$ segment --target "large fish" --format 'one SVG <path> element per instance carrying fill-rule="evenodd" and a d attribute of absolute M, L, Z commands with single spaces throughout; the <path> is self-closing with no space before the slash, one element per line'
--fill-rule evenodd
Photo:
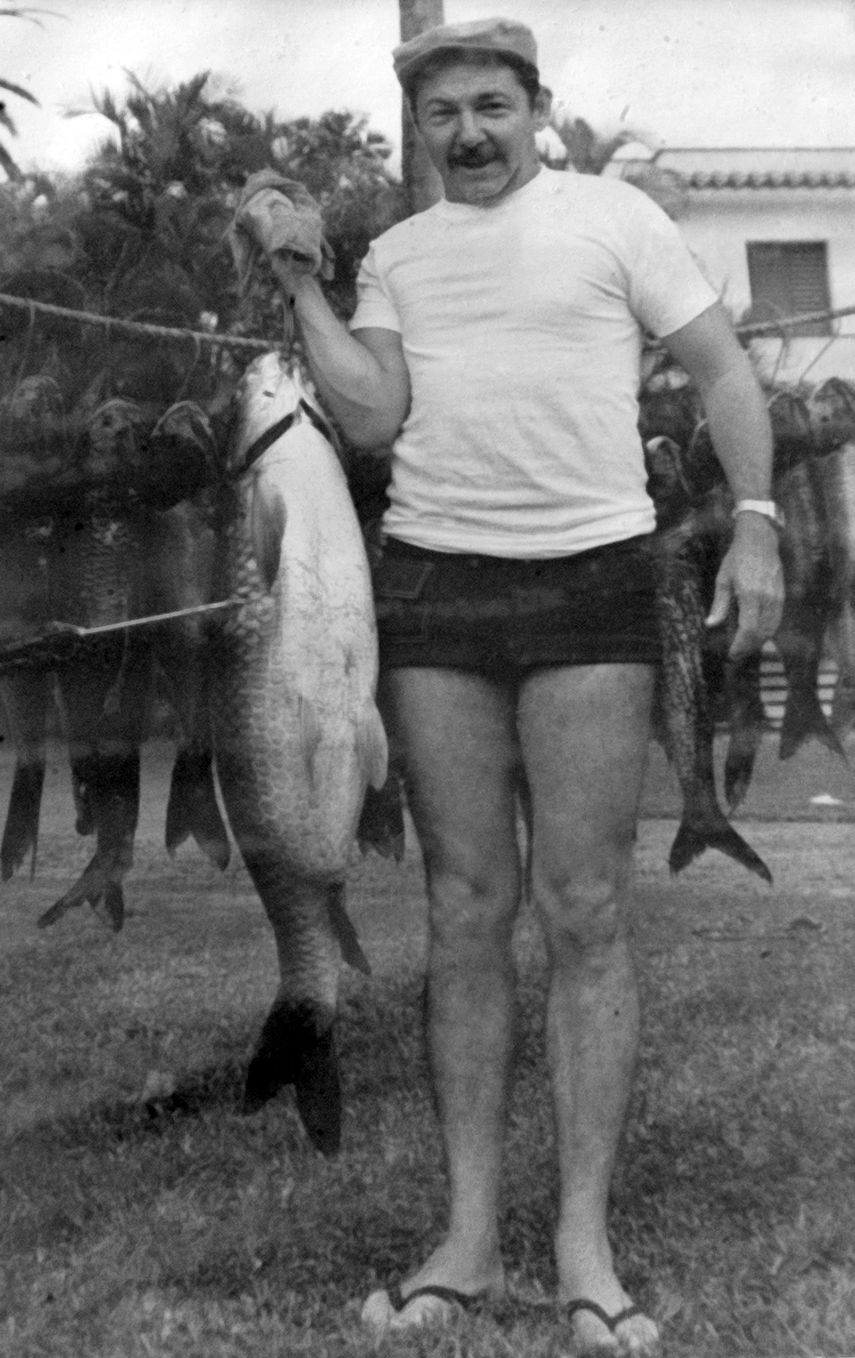
<path fill-rule="evenodd" d="M 831 725 L 838 737 L 843 738 L 855 724 L 855 390 L 848 384 L 831 378 L 811 395 L 808 404 L 816 447 L 814 465 L 825 513 L 830 575 L 828 598 L 828 631 L 838 670 L 838 678 L 832 706 Z"/>
<path fill-rule="evenodd" d="M 56 483 L 67 448 L 67 428 L 63 398 L 57 382 L 46 373 L 25 377 L 13 385 L 0 404 L 0 491 L 3 497 L 3 510 L 0 514 L 0 633 L 6 643 L 40 632 L 49 618 L 47 562 L 54 531 L 54 519 L 39 499 Z M 28 856 L 34 871 L 45 766 L 46 721 L 52 704 L 52 680 L 49 671 L 27 667 L 6 669 L 0 676 L 0 687 L 8 732 L 15 748 L 16 760 L 0 854 L 0 872 L 6 881 Z"/>
<path fill-rule="evenodd" d="M 238 596 L 246 602 L 212 626 L 214 677 L 211 700 L 216 766 L 230 826 L 273 928 L 280 966 L 280 986 L 248 1071 L 245 1100 L 250 1109 L 292 1083 L 300 1115 L 314 1145 L 329 1154 L 340 1142 L 341 1098 L 333 1035 L 341 958 L 365 970 L 366 963 L 343 906 L 345 876 L 367 785 L 382 788 L 387 772 L 387 744 L 375 701 L 377 646 L 369 573 L 362 539 L 344 476 L 321 415 L 281 356 L 271 353 L 251 363 L 237 395 L 218 525 L 217 597 Z"/>
<path fill-rule="evenodd" d="M 678 448 L 668 439 L 650 441 L 646 449 L 650 490 L 657 507 L 658 527 L 654 543 L 654 559 L 657 577 L 656 608 L 661 645 L 661 661 L 657 694 L 657 722 L 665 747 L 676 771 L 683 798 L 681 821 L 668 859 L 672 873 L 681 871 L 708 847 L 716 848 L 769 882 L 772 878 L 765 864 L 728 821 L 717 799 L 714 762 L 714 716 L 704 665 L 709 589 L 721 551 L 718 526 L 722 516 L 713 490 L 701 508 L 695 507 Z"/>
<path fill-rule="evenodd" d="M 41 668 L 10 668 L 0 673 L 0 691 L 8 733 L 14 746 L 16 759 L 0 853 L 0 875 L 6 881 L 30 854 L 31 868 L 34 872 L 43 785 L 45 776 L 47 718 L 53 702 L 51 673 Z M 5 513 L 0 516 L 0 636 L 10 643 L 40 631 L 47 618 L 47 591 L 45 547 L 53 531 L 52 518 L 32 519 Z"/>
<path fill-rule="evenodd" d="M 815 459 L 808 451 L 781 466 L 781 450 L 776 450 L 775 498 L 782 507 L 785 523 L 781 540 L 781 554 L 785 586 L 785 603 L 775 642 L 783 663 L 788 686 L 778 753 L 782 759 L 790 758 L 811 735 L 840 755 L 843 751 L 822 710 L 818 694 L 818 677 L 830 601 L 830 565 L 823 496 Z"/>
<path fill-rule="evenodd" d="M 202 615 L 191 613 L 160 625 L 150 632 L 151 650 L 179 724 L 178 741 L 166 812 L 166 846 L 170 854 L 191 835 L 206 855 L 223 870 L 230 859 L 230 844 L 217 802 L 214 782 L 209 703 L 210 667 Z M 152 513 L 149 519 L 145 576 L 146 612 L 151 615 L 196 608 L 210 599 L 214 543 L 213 528 L 205 504 L 198 497 Z"/>
<path fill-rule="evenodd" d="M 123 880 L 132 864 L 140 794 L 140 757 L 151 677 L 151 659 L 145 639 L 121 631 L 94 646 L 85 647 L 58 670 L 57 685 L 71 765 L 79 833 L 96 835 L 95 853 L 79 878 L 38 921 L 42 927 L 53 924 L 67 911 L 85 901 L 102 906 L 113 929 L 120 929 L 124 918 Z M 147 414 L 132 402 L 110 399 L 93 411 L 87 424 L 81 460 L 85 481 L 92 486 L 75 511 L 58 516 L 49 565 L 52 618 L 85 627 L 115 624 L 139 616 L 142 610 L 142 566 L 145 542 L 142 511 L 123 491 L 137 477 L 143 461 Z"/>
<path fill-rule="evenodd" d="M 762 652 L 757 652 L 725 662 L 725 706 L 730 735 L 724 763 L 724 789 L 728 810 L 733 813 L 744 800 L 750 785 L 757 756 L 766 726 L 766 715 L 761 692 L 761 672 Z"/>
<path fill-rule="evenodd" d="M 200 489 L 216 480 L 217 454 L 213 431 L 202 409 L 186 400 L 169 408 L 152 431 L 149 450 L 152 491 L 161 497 L 162 508 L 151 508 L 146 520 L 146 547 L 144 569 L 144 605 L 148 616 L 188 609 L 185 616 L 160 625 L 149 633 L 151 649 L 181 728 L 166 812 L 166 844 L 170 854 L 190 835 L 218 867 L 225 868 L 230 858 L 229 839 L 216 801 L 208 694 L 209 668 L 203 617 L 189 611 L 211 599 L 214 546 L 211 497 Z"/>

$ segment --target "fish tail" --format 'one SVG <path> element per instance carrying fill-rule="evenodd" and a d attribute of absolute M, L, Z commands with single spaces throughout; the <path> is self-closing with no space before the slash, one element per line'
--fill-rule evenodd
<path fill-rule="evenodd" d="M 338 1152 L 341 1140 L 341 1087 L 333 1034 L 333 1015 L 329 1009 L 312 1001 L 281 998 L 276 1001 L 266 1021 L 248 1070 L 244 1095 L 244 1111 L 256 1111 L 285 1085 L 293 1085 L 298 1112 L 309 1139 L 318 1150 L 329 1156 Z"/>
<path fill-rule="evenodd" d="M 825 716 L 818 698 L 815 693 L 795 695 L 792 691 L 788 695 L 780 734 L 779 759 L 785 760 L 793 756 L 809 738 L 813 737 L 846 761 L 846 756 L 837 735 Z"/>
<path fill-rule="evenodd" d="M 0 870 L 4 881 L 8 880 L 25 859 L 27 852 L 31 852 L 31 876 L 34 876 L 41 802 L 45 772 L 45 762 L 43 758 L 36 761 L 16 764 L 0 852 Z"/>
<path fill-rule="evenodd" d="M 229 838 L 217 803 L 213 777 L 211 751 L 183 747 L 178 750 L 172 774 L 166 814 L 165 841 L 168 852 L 172 855 L 180 844 L 192 836 L 199 847 L 214 864 L 222 870 L 228 866 L 231 851 Z"/>
<path fill-rule="evenodd" d="M 759 876 L 768 883 L 772 884 L 772 876 L 764 862 L 727 820 L 719 807 L 711 807 L 701 816 L 684 816 L 672 846 L 669 857 L 669 866 L 672 873 L 677 874 L 692 862 L 708 847 L 717 849 Z"/>

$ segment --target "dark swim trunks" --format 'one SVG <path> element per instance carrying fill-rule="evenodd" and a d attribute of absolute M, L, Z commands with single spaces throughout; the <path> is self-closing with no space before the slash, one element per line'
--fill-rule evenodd
<path fill-rule="evenodd" d="M 381 667 L 419 666 L 464 668 L 496 678 L 518 678 L 531 668 L 604 663 L 658 663 L 660 650 L 654 609 L 655 587 L 649 537 L 639 537 L 563 557 L 526 560 L 430 551 L 388 538 L 374 573 L 374 590 L 379 634 Z"/>

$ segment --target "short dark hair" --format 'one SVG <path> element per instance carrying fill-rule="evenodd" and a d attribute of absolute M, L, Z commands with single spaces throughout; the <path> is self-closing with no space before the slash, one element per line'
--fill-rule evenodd
<path fill-rule="evenodd" d="M 455 65 L 467 65 L 475 67 L 491 67 L 506 66 L 512 70 L 525 93 L 532 109 L 541 90 L 539 73 L 536 67 L 523 59 L 512 54 L 480 52 L 457 49 L 446 49 L 435 52 L 424 60 L 404 82 L 404 92 L 412 112 L 415 117 L 418 94 L 424 82 L 441 71 Z"/>

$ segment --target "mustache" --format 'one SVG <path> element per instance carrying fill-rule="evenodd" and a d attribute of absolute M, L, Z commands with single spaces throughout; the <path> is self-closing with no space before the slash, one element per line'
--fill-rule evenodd
<path fill-rule="evenodd" d="M 499 157 L 496 149 L 490 145 L 462 149 L 452 154 L 449 158 L 449 162 L 453 165 L 468 168 L 481 168 Z"/>

